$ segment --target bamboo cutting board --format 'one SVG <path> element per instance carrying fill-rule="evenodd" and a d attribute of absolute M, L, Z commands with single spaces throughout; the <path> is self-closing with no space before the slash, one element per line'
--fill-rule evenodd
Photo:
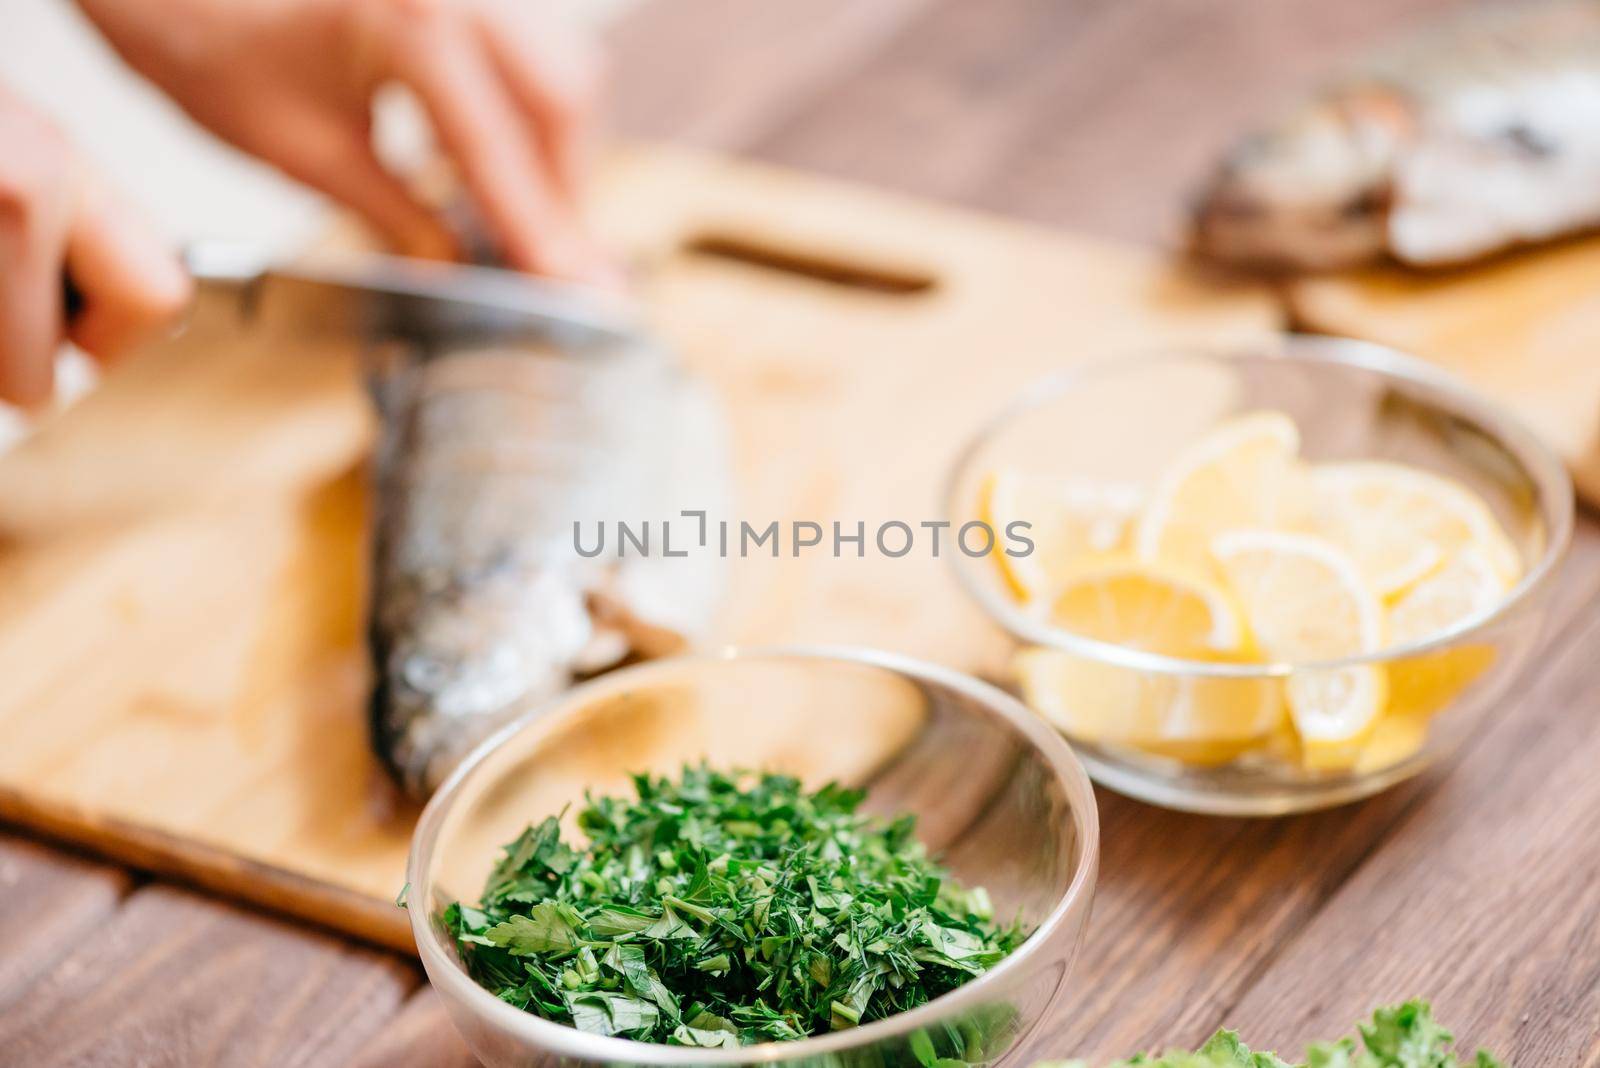
<path fill-rule="evenodd" d="M 363 466 L 371 429 L 352 342 L 310 346 L 269 330 L 242 339 L 224 309 L 200 306 L 187 333 L 116 368 L 102 387 L 0 463 L 0 814 L 152 867 L 400 947 L 410 943 L 403 915 L 393 907 L 415 810 L 391 791 L 367 753 L 362 601 L 367 502 Z M 938 484 L 958 442 L 1023 384 L 1060 365 L 1151 343 L 1258 339 L 1277 327 L 1274 305 L 1262 291 L 1211 289 L 1174 272 L 1152 253 L 1062 235 L 772 169 L 661 149 L 638 149 L 611 162 L 596 205 L 603 227 L 640 265 L 654 325 L 721 397 L 732 417 L 739 514 L 754 521 L 938 519 Z M 994 662 L 998 637 L 960 597 L 942 559 L 909 557 L 737 561 L 721 638 L 745 642 L 800 640 L 869 643 L 973 669 Z"/>
<path fill-rule="evenodd" d="M 1579 492 L 1590 505 L 1600 504 L 1600 237 L 1591 237 L 1501 258 L 1482 266 L 1431 275 L 1386 268 L 1351 275 L 1303 280 L 1288 287 L 1290 309 L 1294 322 L 1302 328 L 1376 341 L 1426 357 L 1454 371 L 1522 416 L 1566 460 Z"/>

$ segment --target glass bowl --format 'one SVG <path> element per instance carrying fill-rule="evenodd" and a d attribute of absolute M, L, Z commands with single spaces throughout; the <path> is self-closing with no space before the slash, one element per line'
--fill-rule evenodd
<path fill-rule="evenodd" d="M 854 649 L 787 648 L 689 656 L 628 667 L 584 684 L 514 722 L 474 751 L 441 787 L 420 816 L 407 865 L 412 931 L 429 978 L 467 1044 L 491 1068 L 560 1059 L 578 1063 L 662 1065 L 814 1062 L 916 1065 L 930 1040 L 940 1055 L 984 1063 L 1013 1045 L 1067 995 L 1067 979 L 1087 918 L 1097 869 L 1098 823 L 1089 779 L 1063 740 L 1007 694 L 956 672 L 887 654 Z M 701 758 L 716 766 L 788 771 L 814 787 L 830 779 L 867 790 L 866 810 L 917 815 L 917 834 L 965 884 L 987 887 L 999 916 L 1020 915 L 1036 929 L 1017 951 L 985 975 L 912 1011 L 855 1028 L 793 1042 L 711 1050 L 651 1044 L 587 1033 L 525 1012 L 495 998 L 468 975 L 437 918 L 452 901 L 475 902 L 496 856 L 526 825 L 580 802 L 585 791 L 628 793 L 630 772 L 668 773 Z"/>
<path fill-rule="evenodd" d="M 1537 649 L 1557 567 L 1568 545 L 1573 521 L 1572 485 L 1560 461 L 1528 428 L 1502 408 L 1434 366 L 1377 345 L 1338 338 L 1289 335 L 1279 343 L 1242 351 L 1164 351 L 1099 362 L 1064 371 L 1033 386 L 993 419 L 962 449 L 946 484 L 946 510 L 955 527 L 983 516 L 980 500 L 991 472 L 1013 470 L 1065 478 L 1134 499 L 1187 444 L 1232 415 L 1269 408 L 1287 413 L 1300 428 L 1302 457 L 1308 460 L 1393 460 L 1457 479 L 1485 499 L 1521 557 L 1521 579 L 1495 607 L 1421 641 L 1323 663 L 1221 663 L 1160 655 L 1066 631 L 1014 598 L 994 558 L 951 554 L 961 585 L 1020 646 L 1055 649 L 1073 658 L 1071 678 L 1093 678 L 1120 705 L 1179 717 L 1191 701 L 1250 701 L 1299 672 L 1325 671 L 1362 663 L 1382 664 L 1391 693 L 1425 693 L 1429 713 L 1386 725 L 1382 744 L 1336 770 L 1305 767 L 1289 735 L 1258 746 L 1169 747 L 1072 736 L 1073 746 L 1095 780 L 1124 794 L 1170 808 L 1227 815 L 1276 815 L 1331 806 L 1374 794 L 1441 760 L 1478 727 Z"/>

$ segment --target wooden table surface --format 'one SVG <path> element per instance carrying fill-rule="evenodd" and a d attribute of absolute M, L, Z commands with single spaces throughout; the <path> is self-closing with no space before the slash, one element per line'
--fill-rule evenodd
<path fill-rule="evenodd" d="M 1450 768 L 1360 805 L 1283 821 L 1226 820 L 1169 814 L 1101 791 L 1103 866 L 1092 925 L 1074 977 L 1082 997 L 1054 1026 L 1062 1053 L 1105 1058 L 1162 1043 L 1195 1043 L 1221 1022 L 1297 1052 L 1303 1038 L 1339 1033 L 1376 1004 L 1424 994 L 1464 1039 L 1502 1051 L 1519 1067 L 1600 1065 L 1600 679 L 1592 651 L 1600 640 L 1600 527 L 1584 518 L 1560 583 L 1544 657 L 1514 699 Z M 1228 137 L 1276 99 L 1389 31 L 1449 3 L 1436 0 L 652 0 L 613 29 L 618 129 L 731 150 L 1075 229 L 1155 243 L 1170 240 L 1187 192 Z M 472 1064 L 413 962 L 0 829 L 0 1063 L 32 1066 L 193 1064 L 429 1066 Z"/>

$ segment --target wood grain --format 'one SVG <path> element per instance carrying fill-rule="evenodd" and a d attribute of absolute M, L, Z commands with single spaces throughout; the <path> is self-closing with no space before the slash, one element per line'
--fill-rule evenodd
<path fill-rule="evenodd" d="M 0 1006 L 19 996 L 39 974 L 75 948 L 80 937 L 94 938 L 98 928 L 117 908 L 133 883 L 128 873 L 12 834 L 0 834 L 0 900 L 6 902 L 0 913 Z"/>
<path fill-rule="evenodd" d="M 611 30 L 609 43 L 616 77 L 610 104 L 612 123 L 626 134 L 726 150 L 743 148 L 846 71 L 875 61 L 884 44 L 932 2 L 928 0 L 822 0 L 751 3 L 741 0 L 671 0 L 642 4 Z"/>
<path fill-rule="evenodd" d="M 1081 997 L 1036 1037 L 1017 1064 L 1028 1064 L 1028 1057 L 1088 1056 L 1096 1063 L 1212 1029 L 1224 1008 L 1247 989 L 1257 964 L 1313 916 L 1346 876 L 1391 828 L 1422 786 L 1409 784 L 1356 806 L 1277 821 L 1218 819 L 1169 813 L 1101 791 L 1102 867 L 1093 919 L 1072 982 Z"/>
<path fill-rule="evenodd" d="M 0 1017 L 0 1044 L 8 1063 L 47 1066 L 86 1064 L 106 1065 L 339 1066 L 394 1013 L 417 979 L 413 970 L 392 956 L 362 949 L 206 898 L 166 887 L 150 886 L 135 892 L 115 917 L 53 962 L 47 973 Z"/>
<path fill-rule="evenodd" d="M 1330 4 L 1252 0 L 1220 4 L 1207 0 L 1079 0 L 988 0 L 983 4 L 942 0 L 885 42 L 868 63 L 855 64 L 748 147 L 761 157 L 1091 233 L 1147 241 L 1176 241 L 1186 205 L 1218 156 L 1247 127 L 1268 117 L 1287 96 L 1302 92 L 1367 43 L 1454 5 L 1452 0 Z"/>
<path fill-rule="evenodd" d="M 401 1009 L 367 1045 L 352 1063 L 352 1068 L 470 1068 L 478 1063 L 454 1029 L 438 997 L 430 987 L 423 987 L 412 994 Z"/>

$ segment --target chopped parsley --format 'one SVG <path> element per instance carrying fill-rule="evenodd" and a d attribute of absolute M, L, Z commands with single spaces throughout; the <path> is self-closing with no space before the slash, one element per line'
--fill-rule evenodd
<path fill-rule="evenodd" d="M 1026 936 L 1019 923 L 996 924 L 986 892 L 959 887 L 916 838 L 912 816 L 886 821 L 860 814 L 861 792 L 830 784 L 808 793 L 795 778 L 776 774 L 722 773 L 702 765 L 685 767 L 677 778 L 634 776 L 635 798 L 587 795 L 576 822 L 589 841 L 579 849 L 562 841 L 556 817 L 529 827 L 503 851 L 476 907 L 452 904 L 442 916 L 472 976 L 496 996 L 526 1011 L 597 1034 L 707 1048 L 800 1038 L 863 1024 L 915 1008 L 985 972 L 1014 950 Z"/>
<path fill-rule="evenodd" d="M 1433 1020 L 1428 1002 L 1415 1000 L 1376 1011 L 1370 1024 L 1360 1026 L 1361 1041 L 1347 1037 L 1337 1042 L 1311 1045 L 1303 1065 L 1293 1065 L 1270 1053 L 1252 1052 L 1234 1031 L 1220 1030 L 1196 1052 L 1173 1051 L 1159 1056 L 1136 1056 L 1108 1068 L 1505 1068 L 1499 1060 L 1480 1050 L 1471 1060 L 1459 1060 L 1450 1048 L 1454 1036 Z M 1036 1063 L 1032 1068 L 1088 1068 L 1082 1061 Z"/>

